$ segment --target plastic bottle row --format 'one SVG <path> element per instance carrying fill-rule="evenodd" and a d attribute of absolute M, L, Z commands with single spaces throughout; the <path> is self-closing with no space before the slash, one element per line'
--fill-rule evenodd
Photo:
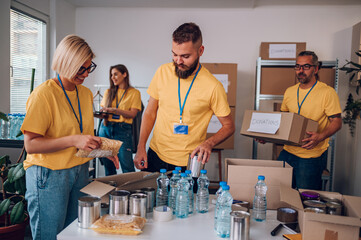
<path fill-rule="evenodd" d="M 191 175 L 191 171 L 187 169 L 184 173 L 180 173 L 181 168 L 180 167 L 177 169 L 172 171 L 173 174 L 170 181 L 166 175 L 166 169 L 161 169 L 160 171 L 161 175 L 157 179 L 157 184 L 158 186 L 156 196 L 156 205 L 159 206 L 167 205 L 173 209 L 173 214 L 178 218 L 187 218 L 190 213 L 191 215 L 194 211 L 194 195 L 193 191 L 194 187 L 194 181 Z M 196 207 L 196 211 L 199 213 L 204 213 L 208 212 L 209 206 L 209 192 L 208 188 L 210 182 L 206 174 L 208 172 L 205 170 L 201 170 L 201 175 L 197 180 Z"/>
<path fill-rule="evenodd" d="M 20 133 L 20 129 L 25 117 L 25 114 L 21 113 L 14 113 L 10 114 L 7 114 L 8 120 L 9 121 L 1 120 L 0 125 L 0 138 L 3 139 L 11 139 L 22 140 L 24 139 L 23 135 L 16 137 Z"/>

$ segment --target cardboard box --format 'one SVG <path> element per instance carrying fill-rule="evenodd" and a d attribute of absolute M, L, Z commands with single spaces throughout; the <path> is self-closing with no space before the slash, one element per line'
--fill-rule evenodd
<path fill-rule="evenodd" d="M 234 134 L 231 136 L 223 142 L 215 146 L 214 149 L 234 149 Z M 231 116 L 234 122 L 235 122 L 235 107 L 230 107 L 231 111 Z M 215 134 L 216 133 L 207 133 L 206 138 L 207 139 Z M 218 119 L 217 121 L 219 122 Z"/>
<path fill-rule="evenodd" d="M 115 181 L 117 184 L 117 190 L 138 190 L 142 188 L 148 187 L 152 187 L 157 190 L 156 178 L 161 174 L 158 172 L 154 172 L 154 173 L 142 171 L 140 172 L 134 172 L 126 173 L 98 178 L 97 178 L 92 182 L 80 190 L 82 192 L 94 196 L 101 197 L 103 202 L 109 202 L 109 193 L 115 189 L 115 187 L 108 184 L 106 184 L 110 181 Z"/>
<path fill-rule="evenodd" d="M 342 201 L 344 209 L 345 216 L 340 216 L 325 214 L 318 214 L 304 211 L 299 192 L 296 190 L 286 186 L 281 186 L 280 191 L 280 198 L 284 206 L 290 206 L 298 210 L 298 220 L 302 235 L 302 239 L 311 240 L 359 240 L 359 235 L 361 224 L 361 197 L 348 196 L 333 192 L 316 191 L 322 196 L 336 198 Z M 306 190 L 300 190 L 301 192 Z"/>
<path fill-rule="evenodd" d="M 279 144 L 294 145 L 302 145 L 302 140 L 307 136 L 306 132 L 309 131 L 317 132 L 318 123 L 314 121 L 297 114 L 288 112 L 263 112 L 251 110 L 246 110 L 244 116 L 242 124 L 241 133 L 243 135 Z M 276 113 L 281 114 L 281 122 L 278 131 L 274 134 L 261 133 L 248 131 L 251 121 L 253 112 L 268 113 Z"/>
<path fill-rule="evenodd" d="M 287 88 L 292 86 L 296 84 L 297 80 L 296 79 L 295 71 L 294 71 L 293 67 L 267 67 L 265 66 L 261 68 L 261 75 L 260 94 L 280 95 L 284 95 L 285 92 Z"/>
<path fill-rule="evenodd" d="M 319 79 L 320 81 L 325 83 L 333 88 L 335 87 L 335 69 L 331 68 L 321 68 L 318 74 L 319 74 L 320 79 Z"/>
<path fill-rule="evenodd" d="M 305 51 L 306 49 L 306 43 L 304 42 L 261 42 L 260 49 L 260 57 L 264 60 L 295 60 L 297 56 L 301 51 Z"/>
<path fill-rule="evenodd" d="M 224 90 L 226 90 L 228 102 L 230 106 L 235 107 L 236 105 L 236 101 L 237 79 L 237 64 L 231 63 L 201 63 L 204 67 L 208 69 L 212 74 L 214 74 L 216 78 L 222 82 L 226 81 L 224 77 L 228 78 L 228 88 Z M 220 75 L 217 74 L 222 74 Z"/>
<path fill-rule="evenodd" d="M 239 159 L 225 158 L 225 171 L 227 182 L 230 187 L 230 192 L 235 200 L 241 200 L 249 202 L 252 206 L 255 191 L 254 190 L 259 175 L 264 175 L 266 184 L 268 188 L 266 197 L 267 199 L 267 209 L 277 209 L 280 205 L 280 184 L 291 187 L 292 181 L 292 167 L 286 163 L 284 167 L 282 161 L 263 160 Z"/>

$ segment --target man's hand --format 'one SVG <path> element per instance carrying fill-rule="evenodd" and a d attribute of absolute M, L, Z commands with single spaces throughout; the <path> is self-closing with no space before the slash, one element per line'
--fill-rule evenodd
<path fill-rule="evenodd" d="M 309 136 L 309 137 L 302 140 L 303 144 L 304 143 L 301 147 L 306 149 L 308 150 L 312 149 L 317 146 L 320 142 L 324 140 L 320 134 L 315 132 L 306 132 Z"/>
<path fill-rule="evenodd" d="M 198 161 L 202 161 L 202 164 L 204 164 L 208 162 L 211 154 L 212 148 L 212 146 L 206 141 L 204 142 L 194 149 L 194 150 L 191 154 L 191 158 L 193 158 L 198 152 Z"/>
<path fill-rule="evenodd" d="M 142 169 L 148 168 L 148 164 L 147 155 L 145 150 L 142 150 L 138 148 L 138 150 L 134 159 L 134 164 L 136 168 L 141 170 Z"/>
<path fill-rule="evenodd" d="M 119 169 L 119 161 L 118 156 L 112 156 L 110 157 L 106 157 L 110 160 L 111 160 L 116 168 L 117 169 Z"/>

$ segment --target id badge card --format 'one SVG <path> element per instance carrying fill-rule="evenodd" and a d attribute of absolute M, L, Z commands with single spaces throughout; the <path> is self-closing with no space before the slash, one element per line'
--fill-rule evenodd
<path fill-rule="evenodd" d="M 120 119 L 120 115 L 117 115 L 113 114 L 112 117 L 112 119 Z"/>
<path fill-rule="evenodd" d="M 185 124 L 175 123 L 174 124 L 173 133 L 175 134 L 179 134 L 188 135 L 188 128 L 189 126 Z"/>

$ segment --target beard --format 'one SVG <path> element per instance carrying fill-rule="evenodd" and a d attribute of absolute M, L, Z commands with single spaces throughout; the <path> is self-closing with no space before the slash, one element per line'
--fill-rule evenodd
<path fill-rule="evenodd" d="M 199 62 L 199 56 L 194 62 L 192 65 L 188 66 L 182 64 L 180 66 L 188 68 L 188 70 L 183 70 L 183 71 L 178 68 L 179 65 L 173 61 L 173 63 L 175 67 L 175 72 L 178 77 L 183 79 L 187 79 L 188 77 L 192 75 L 192 74 L 196 69 Z"/>
<path fill-rule="evenodd" d="M 298 80 L 301 84 L 306 84 L 310 82 L 313 76 L 313 73 L 308 76 L 307 75 L 303 73 L 300 73 L 296 75 L 296 76 Z"/>

